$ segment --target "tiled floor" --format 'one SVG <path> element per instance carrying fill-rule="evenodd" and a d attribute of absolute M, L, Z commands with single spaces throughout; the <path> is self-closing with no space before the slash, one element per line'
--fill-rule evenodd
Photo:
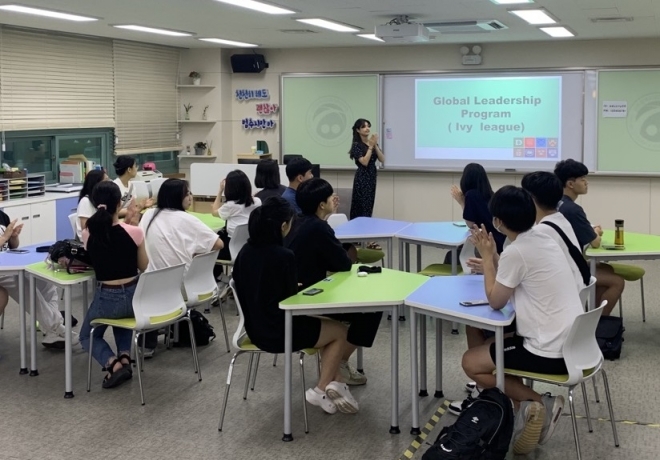
<path fill-rule="evenodd" d="M 375 346 L 365 352 L 365 367 L 369 383 L 353 391 L 360 403 L 360 412 L 354 416 L 324 414 L 317 408 L 309 406 L 310 434 L 303 433 L 299 372 L 294 367 L 293 419 L 294 443 L 282 443 L 283 357 L 274 368 L 271 357 L 263 356 L 256 386 L 245 401 L 241 398 L 248 357 L 242 356 L 236 364 L 224 432 L 218 433 L 217 426 L 230 358 L 221 339 L 199 351 L 204 380 L 197 383 L 188 349 L 159 350 L 154 360 L 147 362 L 144 378 L 147 406 L 140 406 L 137 379 L 116 390 L 101 390 L 102 374 L 96 364 L 93 373 L 94 384 L 90 393 L 85 392 L 86 356 L 78 346 L 74 354 L 74 400 L 64 400 L 64 358 L 62 353 L 47 350 L 38 345 L 39 377 L 18 375 L 18 317 L 13 301 L 8 308 L 5 328 L 0 335 L 0 459 L 156 458 L 235 459 L 398 459 L 410 444 L 409 348 L 407 323 L 401 332 L 400 399 L 401 435 L 390 435 L 389 323 L 384 319 Z M 660 265 L 653 263 L 643 263 L 647 270 L 647 323 L 641 323 L 639 284 L 630 284 L 624 294 L 626 338 L 622 360 L 607 363 L 617 420 L 660 424 L 660 399 L 654 389 L 660 377 L 658 362 L 660 343 Z M 658 459 L 660 428 L 618 423 L 621 448 L 614 449 L 610 424 L 596 421 L 594 433 L 587 433 L 586 420 L 579 420 L 584 459 Z M 451 336 L 445 323 L 444 391 L 447 398 L 464 397 L 463 386 L 466 379 L 460 368 L 460 357 L 465 348 L 465 335 Z M 528 458 L 571 460 L 575 455 L 570 419 L 564 417 L 551 441 Z M 422 400 L 422 420 L 427 420 L 443 401 L 429 397 Z M 606 404 L 596 404 L 589 386 L 592 413 L 593 417 L 607 417 Z M 429 370 L 434 366 L 433 348 L 434 328 L 429 324 Z M 312 384 L 315 376 L 314 360 L 308 360 L 307 383 Z M 230 332 L 236 326 L 233 307 L 226 309 Z M 221 331 L 220 315 L 216 309 L 207 317 Z M 446 414 L 429 438 L 434 438 L 440 426 L 453 420 Z M 581 396 L 578 396 L 578 414 L 584 415 Z M 81 317 L 79 302 L 74 311 Z M 430 379 L 429 390 L 436 384 Z"/>

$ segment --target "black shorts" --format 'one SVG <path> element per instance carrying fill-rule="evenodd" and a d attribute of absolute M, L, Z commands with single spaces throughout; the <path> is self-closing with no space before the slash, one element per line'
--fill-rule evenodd
<path fill-rule="evenodd" d="M 316 317 L 304 316 L 294 316 L 292 319 L 292 328 L 293 332 L 292 349 L 295 352 L 307 348 L 314 348 L 319 339 L 321 330 L 321 319 Z M 254 344 L 262 350 L 271 353 L 284 353 L 285 339 L 283 326 L 280 339 L 275 340 L 271 339 L 261 340 L 257 337 L 251 337 Z"/>
<path fill-rule="evenodd" d="M 514 319 L 512 323 L 508 326 L 504 326 L 504 334 L 515 333 L 516 331 L 516 320 Z M 490 337 L 495 337 L 495 332 L 490 330 L 484 330 L 486 329 L 482 330 L 484 338 L 487 339 L 492 338 Z"/>
<path fill-rule="evenodd" d="M 568 373 L 565 362 L 563 358 L 549 358 L 536 355 L 526 349 L 523 345 L 524 340 L 521 336 L 515 335 L 512 337 L 504 339 L 504 367 L 506 368 L 529 372 L 546 374 L 561 375 Z M 490 356 L 494 363 L 496 363 L 496 346 L 493 342 L 490 346 Z"/>

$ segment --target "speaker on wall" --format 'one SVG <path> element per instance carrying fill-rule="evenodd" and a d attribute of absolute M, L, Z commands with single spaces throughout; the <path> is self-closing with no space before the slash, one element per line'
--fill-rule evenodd
<path fill-rule="evenodd" d="M 235 73 L 259 73 L 270 66 L 266 63 L 264 55 L 258 54 L 236 54 L 231 56 L 231 61 L 232 71 Z"/>

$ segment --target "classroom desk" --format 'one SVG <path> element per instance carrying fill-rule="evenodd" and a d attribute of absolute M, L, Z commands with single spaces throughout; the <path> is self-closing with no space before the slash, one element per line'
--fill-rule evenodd
<path fill-rule="evenodd" d="M 350 272 L 335 273 L 329 277 L 332 281 L 322 281 L 312 286 L 325 291 L 315 296 L 306 296 L 301 292 L 279 303 L 281 309 L 285 310 L 285 384 L 284 407 L 284 442 L 293 440 L 291 428 L 291 404 L 292 339 L 292 315 L 321 315 L 335 313 L 358 313 L 379 312 L 390 309 L 395 315 L 398 307 L 406 297 L 428 280 L 425 276 L 386 269 L 381 274 L 372 274 L 365 277 L 357 277 L 357 266 L 354 265 Z M 391 321 L 391 359 L 392 405 L 390 434 L 400 433 L 398 423 L 398 321 Z"/>
<path fill-rule="evenodd" d="M 468 307 L 459 306 L 459 302 L 467 300 L 475 300 L 484 298 L 484 286 L 483 276 L 479 275 L 462 276 L 432 277 L 422 286 L 406 298 L 404 304 L 411 308 L 410 322 L 411 366 L 412 423 L 411 434 L 420 435 L 419 418 L 418 375 L 416 314 L 431 316 L 439 320 L 454 321 L 483 329 L 495 331 L 496 337 L 496 370 L 497 386 L 504 391 L 504 382 L 503 343 L 504 327 L 510 325 L 515 317 L 515 312 L 512 306 L 508 305 L 500 310 L 492 310 L 490 306 Z M 436 357 L 436 373 L 440 380 L 437 384 L 442 389 L 442 327 L 438 332 L 439 344 Z"/>
<path fill-rule="evenodd" d="M 469 235 L 469 231 L 463 222 L 422 222 L 409 225 L 395 235 L 399 242 L 399 270 L 411 271 L 409 247 L 413 243 L 417 248 L 417 272 L 421 271 L 422 246 L 427 246 L 451 250 L 451 257 L 452 275 L 458 275 L 458 247 L 465 243 Z M 422 373 L 420 377 L 420 396 L 427 396 L 426 359 L 426 318 L 423 314 L 419 319 L 420 333 L 420 357 L 422 364 Z M 442 397 L 442 389 L 437 386 L 434 397 Z M 442 326 L 441 320 L 436 319 L 436 335 Z M 452 333 L 458 334 L 457 324 L 452 324 Z M 436 339 L 436 353 L 441 345 Z"/>
<path fill-rule="evenodd" d="M 26 266 L 25 269 L 29 276 L 29 286 L 30 314 L 34 318 L 35 310 L 35 277 L 62 288 L 64 290 L 65 310 L 65 327 L 66 331 L 65 336 L 65 393 L 64 397 L 68 399 L 74 397 L 72 385 L 72 342 L 71 338 L 72 326 L 72 310 L 71 287 L 75 285 L 83 284 L 83 306 L 85 313 L 88 308 L 87 283 L 94 279 L 95 275 L 93 271 L 77 274 L 68 274 L 66 269 L 51 270 L 44 261 Z M 30 375 L 38 375 L 36 364 L 36 329 L 34 321 L 31 321 L 31 327 L 30 331 L 31 335 L 32 359 Z"/>
<path fill-rule="evenodd" d="M 225 221 L 223 219 L 214 216 L 210 213 L 202 213 L 190 211 L 186 211 L 190 214 L 196 217 L 200 220 L 212 230 L 215 232 L 217 232 L 222 229 L 225 225 Z"/>
<path fill-rule="evenodd" d="M 20 367 L 19 374 L 28 374 L 26 352 L 26 324 L 25 286 L 24 282 L 25 278 L 24 274 L 26 266 L 38 262 L 43 261 L 46 257 L 48 253 L 37 253 L 36 248 L 40 246 L 46 246 L 53 243 L 40 244 L 21 247 L 18 249 L 30 251 L 25 254 L 14 253 L 6 251 L 0 253 L 0 276 L 13 276 L 17 277 L 17 281 L 19 296 L 18 302 L 19 306 L 20 336 Z M 36 346 L 33 339 L 31 349 L 31 356 L 36 356 Z M 33 315 L 30 321 L 34 324 L 36 319 Z M 30 313 L 34 315 L 34 311 Z"/>
<path fill-rule="evenodd" d="M 609 250 L 600 248 L 596 249 L 590 248 L 586 250 L 586 255 L 589 259 L 592 276 L 596 276 L 596 265 L 598 262 L 615 261 L 652 260 L 660 259 L 660 236 L 629 232 L 625 232 L 624 237 L 624 245 L 625 249 Z M 605 230 L 602 239 L 602 244 L 607 245 L 612 245 L 614 241 L 614 230 Z M 597 306 L 595 296 L 595 288 L 590 291 L 589 308 L 593 308 Z"/>
<path fill-rule="evenodd" d="M 358 217 L 339 226 L 335 230 L 335 235 L 340 241 L 349 242 L 368 242 L 376 240 L 384 240 L 387 244 L 387 250 L 386 254 L 387 260 L 387 267 L 392 269 L 392 252 L 393 238 L 395 234 L 411 224 L 408 222 L 391 220 L 387 219 L 362 217 Z M 401 253 L 398 258 L 402 258 Z"/>

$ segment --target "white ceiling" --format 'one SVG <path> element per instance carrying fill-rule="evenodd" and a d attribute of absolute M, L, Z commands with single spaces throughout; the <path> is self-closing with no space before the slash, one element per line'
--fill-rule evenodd
<path fill-rule="evenodd" d="M 191 48 L 207 48 L 220 46 L 199 41 L 194 38 L 172 38 L 112 28 L 108 24 L 134 24 L 193 32 L 198 38 L 213 37 L 256 43 L 265 48 L 371 46 L 389 46 L 349 34 L 325 31 L 294 21 L 292 17 L 320 17 L 353 25 L 363 29 L 365 33 L 373 33 L 374 26 L 386 23 L 396 15 L 406 14 L 420 22 L 432 22 L 483 19 L 497 19 L 510 29 L 496 32 L 467 35 L 439 35 L 428 43 L 475 43 L 545 40 L 552 40 L 547 35 L 507 12 L 507 6 L 498 6 L 487 0 L 281 0 L 274 3 L 300 12 L 293 16 L 273 16 L 208 0 L 15 0 L 18 4 L 47 8 L 104 18 L 96 23 L 75 23 L 0 11 L 0 23 L 27 27 L 163 44 Z M 543 6 L 563 24 L 577 33 L 577 39 L 660 37 L 660 0 L 536 0 L 535 6 Z M 627 16 L 635 18 L 632 22 L 602 24 L 593 23 L 589 18 Z M 312 29 L 319 33 L 299 35 L 282 33 L 281 29 Z M 8 4 L 12 0 L 0 0 Z"/>

